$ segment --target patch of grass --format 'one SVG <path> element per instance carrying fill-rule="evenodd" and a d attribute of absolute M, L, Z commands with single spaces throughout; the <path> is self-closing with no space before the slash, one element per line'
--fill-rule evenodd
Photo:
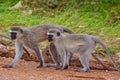
<path fill-rule="evenodd" d="M 41 24 L 53 24 L 62 25 L 67 27 L 71 29 L 77 33 L 85 33 L 99 37 L 101 40 L 107 44 L 111 52 L 111 53 L 115 53 L 119 51 L 120 49 L 119 47 L 115 46 L 117 44 L 114 44 L 116 38 L 120 37 L 120 14 L 120 8 L 119 1 L 117 0 L 112 1 L 110 0 L 100 0 L 102 1 L 95 0 L 82 1 L 80 3 L 79 0 L 76 2 L 74 0 L 70 0 L 70 1 L 65 0 L 60 3 L 60 7 L 58 6 L 55 10 L 54 12 L 46 12 L 47 14 L 43 13 L 45 14 L 38 13 L 28 14 L 28 12 L 29 10 L 24 11 L 21 9 L 8 9 L 12 6 L 16 4 L 19 0 L 8 0 L 4 1 L 0 1 L 1 5 L 0 3 L 0 32 L 6 33 L 11 25 L 17 25 L 25 27 L 30 26 Z M 60 9 L 62 9 L 61 6 L 63 7 L 63 10 Z"/>

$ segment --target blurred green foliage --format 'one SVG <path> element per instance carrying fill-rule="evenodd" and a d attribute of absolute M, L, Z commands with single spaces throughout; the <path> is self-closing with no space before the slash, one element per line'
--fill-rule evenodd
<path fill-rule="evenodd" d="M 85 33 L 97 36 L 106 43 L 112 53 L 115 53 L 119 51 L 120 49 L 119 44 L 116 44 L 116 38 L 120 38 L 120 0 L 26 0 L 21 0 L 23 6 L 20 8 L 16 9 L 12 9 L 10 8 L 19 2 L 19 0 L 4 0 L 0 1 L 0 32 L 6 33 L 11 25 L 17 25 L 21 26 L 26 27 L 34 25 L 43 24 L 53 24 L 62 25 L 67 27 L 71 29 L 77 33 Z M 98 47 L 97 51 L 99 54 L 100 49 Z M 41 2 L 39 3 L 38 1 L 39 1 Z"/>

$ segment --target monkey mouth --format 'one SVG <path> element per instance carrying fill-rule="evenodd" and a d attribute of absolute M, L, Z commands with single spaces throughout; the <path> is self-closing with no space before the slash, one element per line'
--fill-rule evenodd
<path fill-rule="evenodd" d="M 10 40 L 15 41 L 17 39 L 12 39 Z"/>
<path fill-rule="evenodd" d="M 48 41 L 51 42 L 53 41 L 52 37 L 48 37 Z"/>
<path fill-rule="evenodd" d="M 51 42 L 54 40 L 52 38 L 48 38 L 48 41 Z"/>
<path fill-rule="evenodd" d="M 12 38 L 11 36 L 11 40 L 15 40 L 17 38 Z"/>

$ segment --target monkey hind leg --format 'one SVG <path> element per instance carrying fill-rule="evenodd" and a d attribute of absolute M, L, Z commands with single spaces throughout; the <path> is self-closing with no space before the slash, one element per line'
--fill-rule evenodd
<path fill-rule="evenodd" d="M 84 54 L 80 55 L 79 56 L 80 60 L 83 67 L 84 68 L 78 68 L 74 70 L 77 72 L 87 72 L 89 69 L 89 63 L 88 56 L 87 56 Z"/>
<path fill-rule="evenodd" d="M 39 68 L 40 68 L 44 66 L 44 60 L 42 54 L 41 52 L 40 54 L 40 51 L 38 47 L 39 46 L 35 46 L 33 49 L 36 53 L 38 59 L 40 63 L 40 65 L 36 67 Z"/>
<path fill-rule="evenodd" d="M 109 68 L 103 63 L 102 62 L 93 52 L 92 55 L 95 59 L 97 62 L 98 60 L 98 64 L 99 62 L 103 67 L 104 69 L 109 70 Z"/>

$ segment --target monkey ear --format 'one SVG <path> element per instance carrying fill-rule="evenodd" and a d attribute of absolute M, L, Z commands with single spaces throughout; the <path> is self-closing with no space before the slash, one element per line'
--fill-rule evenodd
<path fill-rule="evenodd" d="M 20 29 L 20 32 L 23 33 L 23 29 Z"/>
<path fill-rule="evenodd" d="M 60 36 L 60 32 L 57 32 L 57 36 Z"/>

